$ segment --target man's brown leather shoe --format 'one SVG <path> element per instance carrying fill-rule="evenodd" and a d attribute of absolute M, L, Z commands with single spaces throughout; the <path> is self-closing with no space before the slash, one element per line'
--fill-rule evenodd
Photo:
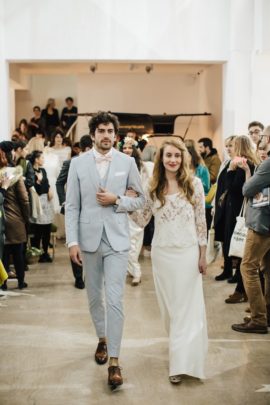
<path fill-rule="evenodd" d="M 235 331 L 245 333 L 252 333 L 263 334 L 267 334 L 268 332 L 267 326 L 257 325 L 251 321 L 249 322 L 240 324 L 236 324 L 232 325 L 232 329 Z"/>
<path fill-rule="evenodd" d="M 95 360 L 97 364 L 101 365 L 105 364 L 108 360 L 107 346 L 106 342 L 101 341 L 100 343 L 99 341 L 95 354 Z"/>
<path fill-rule="evenodd" d="M 115 388 L 123 384 L 123 379 L 121 374 L 121 370 L 119 366 L 110 366 L 108 369 L 108 385 L 109 385 L 113 388 Z"/>

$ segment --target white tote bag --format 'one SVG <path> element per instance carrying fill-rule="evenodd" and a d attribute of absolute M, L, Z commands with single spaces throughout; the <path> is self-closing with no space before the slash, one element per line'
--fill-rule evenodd
<path fill-rule="evenodd" d="M 248 229 L 245 225 L 245 214 L 246 202 L 244 199 L 243 204 L 239 215 L 236 219 L 236 223 L 233 234 L 231 238 L 229 253 L 229 256 L 240 257 L 238 258 L 243 258 L 245 245 Z"/>

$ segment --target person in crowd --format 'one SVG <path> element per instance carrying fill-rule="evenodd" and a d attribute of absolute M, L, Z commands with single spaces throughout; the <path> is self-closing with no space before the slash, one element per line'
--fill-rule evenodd
<path fill-rule="evenodd" d="M 236 219 L 240 213 L 244 198 L 242 192 L 242 188 L 245 181 L 245 172 L 238 164 L 239 161 L 246 161 L 250 169 L 251 174 L 254 174 L 255 167 L 259 162 L 256 153 L 253 148 L 250 138 L 244 135 L 236 138 L 234 142 L 234 149 L 235 157 L 230 162 L 226 176 L 226 188 L 227 192 L 225 204 L 226 221 L 225 222 L 225 231 L 223 248 L 224 258 L 224 270 L 222 274 L 216 277 L 216 280 L 220 280 L 232 277 L 233 265 L 233 258 L 229 256 L 229 251 L 231 239 L 236 223 Z M 247 297 L 245 291 L 240 271 L 241 259 L 236 259 L 236 270 L 237 284 L 234 292 L 224 301 L 229 304 L 233 304 L 247 301 Z"/>
<path fill-rule="evenodd" d="M 30 119 L 29 125 L 30 135 L 31 133 L 31 138 L 35 137 L 36 133 L 39 131 L 45 131 L 45 121 L 44 117 L 41 116 L 41 110 L 39 106 L 34 106 L 33 109 L 34 116 Z"/>
<path fill-rule="evenodd" d="M 215 198 L 214 211 L 214 221 L 215 237 L 215 241 L 221 242 L 224 250 L 225 223 L 226 225 L 226 198 L 227 194 L 226 181 L 227 173 L 229 166 L 230 162 L 235 156 L 235 151 L 234 142 L 237 136 L 233 135 L 225 139 L 225 145 L 227 157 L 221 164 L 220 169 L 217 180 L 217 186 Z M 216 277 L 217 282 L 220 278 L 223 279 L 227 279 L 231 282 L 236 282 L 236 279 L 232 278 L 230 274 L 230 267 L 227 266 L 228 274 L 223 272 Z"/>
<path fill-rule="evenodd" d="M 16 128 L 16 132 L 17 131 L 19 135 L 19 139 L 27 142 L 31 136 L 31 135 L 28 124 L 27 120 L 24 118 L 20 120 L 18 128 Z"/>
<path fill-rule="evenodd" d="M 9 141 L 0 142 L 0 149 L 4 154 L 5 159 L 2 160 L 2 169 L 5 169 L 5 173 L 13 179 L 6 191 L 4 201 L 5 223 L 5 241 L 3 259 L 3 263 L 6 270 L 9 270 L 9 261 L 11 255 L 12 257 L 18 281 L 18 288 L 22 289 L 27 287 L 27 283 L 24 281 L 25 275 L 25 267 L 24 246 L 27 241 L 26 227 L 29 221 L 30 211 L 29 197 L 23 179 L 21 167 L 14 168 L 7 166 L 12 165 L 12 157 L 13 143 Z M 3 289 L 7 289 L 6 281 L 1 288 Z"/>
<path fill-rule="evenodd" d="M 267 159 L 268 157 L 268 153 L 270 149 L 270 143 L 268 142 L 266 143 L 264 139 L 262 139 L 258 142 L 257 147 L 257 154 L 260 161 L 261 162 Z"/>
<path fill-rule="evenodd" d="M 56 182 L 64 161 L 70 159 L 71 155 L 71 147 L 63 144 L 64 139 L 64 135 L 63 131 L 58 127 L 52 135 L 52 140 L 50 146 L 45 149 L 44 154 L 44 167 L 47 173 L 48 178 L 52 193 L 54 197 L 53 200 L 54 211 L 55 211 L 54 223 L 57 227 L 57 232 L 56 234 L 58 238 L 65 238 L 64 219 L 60 212 L 60 208 L 59 202 L 57 196 L 56 186 Z"/>
<path fill-rule="evenodd" d="M 262 133 L 264 129 L 264 126 L 261 122 L 257 121 L 253 121 L 249 123 L 248 128 L 248 134 L 256 151 L 257 148 L 257 145 L 260 140 Z"/>
<path fill-rule="evenodd" d="M 270 152 L 268 152 L 268 158 L 262 162 L 252 177 L 251 176 L 250 168 L 248 164 L 244 162 L 237 163 L 246 172 L 246 181 L 243 187 L 243 195 L 248 199 L 248 203 L 246 215 L 246 225 L 248 229 L 244 253 L 241 266 L 241 272 L 243 279 L 246 292 L 250 306 L 251 314 L 251 318 L 245 318 L 243 323 L 232 325 L 232 329 L 238 332 L 266 334 L 268 331 L 267 326 L 270 326 L 270 202 L 267 198 L 264 205 L 258 203 L 259 197 L 265 188 L 269 190 L 270 184 Z M 262 259 L 264 264 L 265 294 L 264 298 L 260 281 L 259 271 Z M 269 138 L 267 137 L 265 142 L 269 144 Z"/>
<path fill-rule="evenodd" d="M 90 133 L 94 140 L 94 148 L 90 151 L 71 161 L 68 179 L 65 209 L 65 217 L 67 241 L 71 259 L 79 265 L 83 264 L 90 309 L 99 342 L 95 354 L 95 361 L 99 364 L 105 364 L 109 356 L 108 383 L 112 389 L 123 384 L 123 379 L 119 365 L 119 357 L 123 326 L 123 297 L 128 261 L 128 253 L 130 246 L 127 212 L 142 208 L 145 201 L 139 173 L 134 160 L 113 148 L 119 125 L 117 117 L 110 113 L 100 111 L 92 117 L 89 124 Z M 137 192 L 137 197 L 133 198 L 123 195 L 130 186 Z M 106 310 L 104 306 L 104 295 L 106 302 Z"/>
<path fill-rule="evenodd" d="M 147 222 L 153 213 L 155 217 L 155 231 L 153 239 L 151 253 L 153 274 L 156 292 L 162 318 L 169 337 L 169 379 L 171 383 L 180 383 L 183 374 L 199 378 L 204 378 L 204 363 L 208 344 L 206 319 L 202 281 L 202 276 L 206 271 L 206 252 L 207 236 L 205 216 L 205 196 L 201 180 L 193 176 L 189 168 L 189 162 L 188 153 L 183 142 L 179 140 L 173 139 L 164 142 L 157 154 L 155 162 L 153 176 L 149 187 L 147 200 L 142 216 L 139 211 L 132 214 L 133 219 L 142 226 Z"/>
<path fill-rule="evenodd" d="M 72 146 L 71 157 L 79 156 L 82 151 L 81 149 L 80 142 L 75 142 Z"/>
<path fill-rule="evenodd" d="M 130 239 L 131 247 L 129 251 L 128 264 L 128 273 L 132 278 L 131 286 L 138 286 L 141 282 L 141 267 L 139 261 L 139 255 L 142 248 L 143 241 L 144 235 L 144 227 L 141 227 L 134 222 L 129 215 L 129 221 Z M 127 137 L 124 139 L 124 143 L 122 147 L 122 152 L 135 159 L 136 164 L 141 176 L 143 189 L 146 191 L 149 182 L 149 178 L 152 176 L 153 168 L 153 162 L 142 162 L 141 159 L 140 154 L 136 147 L 136 139 Z"/>
<path fill-rule="evenodd" d="M 129 128 L 126 134 L 127 139 L 128 138 L 131 138 L 138 142 L 139 138 L 139 136 L 134 128 L 130 127 L 132 128 Z M 137 147 L 137 144 L 136 145 Z"/>
<path fill-rule="evenodd" d="M 3 172 L 1 168 L 0 170 L 0 260 L 4 259 L 3 258 L 4 245 L 5 237 L 5 223 L 4 204 L 4 200 L 6 193 L 7 190 L 11 184 L 12 180 L 12 176 L 8 175 L 8 174 Z M 4 153 L 0 148 L 0 168 L 6 167 L 7 163 L 7 161 Z"/>
<path fill-rule="evenodd" d="M 40 249 L 40 245 L 42 241 L 43 252 L 39 260 L 40 263 L 51 263 L 52 259 L 48 252 L 49 245 L 50 241 L 51 229 L 52 221 L 53 223 L 54 212 L 52 204 L 52 194 L 47 176 L 46 171 L 43 166 L 44 164 L 44 156 L 42 151 L 33 151 L 29 157 L 29 159 L 34 169 L 35 177 L 35 182 L 34 186 L 37 193 L 39 197 L 40 205 L 42 209 L 32 225 L 33 233 L 34 235 L 31 241 L 32 246 Z"/>
<path fill-rule="evenodd" d="M 56 188 L 58 196 L 60 207 L 61 205 L 61 214 L 65 214 L 66 187 L 71 160 L 71 159 L 64 161 L 60 172 L 56 182 Z M 79 265 L 71 260 L 71 264 L 75 281 L 75 287 L 79 289 L 85 289 L 85 284 L 83 278 L 83 269 L 81 265 Z M 93 143 L 90 135 L 85 135 L 81 137 L 79 144 L 80 144 L 81 155 L 82 154 L 92 149 L 92 145 Z M 79 156 L 75 155 L 74 157 Z"/>
<path fill-rule="evenodd" d="M 46 135 L 49 141 L 51 140 L 52 135 L 60 124 L 59 115 L 58 111 L 55 107 L 55 99 L 51 98 L 49 98 L 45 109 L 42 110 L 41 116 L 44 121 L 45 125 L 45 129 Z"/>
<path fill-rule="evenodd" d="M 70 152 L 72 155 L 72 140 L 68 137 L 64 137 L 63 139 L 63 143 L 62 143 L 64 147 L 68 147 L 70 148 Z"/>
<path fill-rule="evenodd" d="M 44 151 L 45 145 L 45 132 L 41 129 L 37 129 L 34 137 L 31 138 L 27 144 L 27 153 L 30 154 L 35 150 L 37 150 Z"/>
<path fill-rule="evenodd" d="M 205 196 L 207 195 L 210 189 L 210 177 L 208 169 L 205 165 L 203 160 L 199 153 L 196 151 L 195 141 L 191 139 L 184 140 L 184 142 L 187 149 L 189 153 L 188 157 L 190 160 L 190 168 L 193 173 L 201 180 L 203 185 Z M 206 205 L 205 209 L 206 213 L 207 230 L 209 230 L 211 226 L 212 220 L 212 214 L 211 216 L 212 207 L 211 203 Z"/>
<path fill-rule="evenodd" d="M 210 174 L 210 180 L 211 184 L 215 183 L 217 179 L 217 175 L 218 175 L 221 162 L 216 149 L 213 146 L 212 140 L 209 138 L 200 138 L 198 142 L 199 147 L 199 151 L 201 155 Z"/>
<path fill-rule="evenodd" d="M 154 162 L 157 150 L 156 146 L 151 143 L 151 140 L 147 133 L 142 136 L 142 139 L 146 141 L 146 144 L 143 149 L 142 154 L 142 161 L 145 161 L 150 162 L 148 161 Z"/>
<path fill-rule="evenodd" d="M 25 159 L 28 152 L 27 145 L 25 142 L 19 141 L 13 144 L 14 154 L 14 162 L 15 166 L 19 166 L 18 165 L 22 167 L 22 172 L 26 188 L 29 191 L 30 188 L 34 186 L 35 182 L 35 174 L 32 165 L 29 160 Z"/>
<path fill-rule="evenodd" d="M 184 142 L 187 149 L 189 153 L 188 157 L 190 162 L 190 168 L 193 173 L 199 178 L 200 178 L 203 186 L 205 195 L 209 192 L 210 186 L 210 177 L 209 172 L 202 158 L 196 150 L 195 141 L 191 139 L 186 139 Z"/>
<path fill-rule="evenodd" d="M 78 110 L 76 106 L 74 106 L 74 101 L 72 97 L 68 97 L 65 99 L 66 107 L 63 108 L 61 115 L 61 124 L 65 132 L 66 132 L 70 129 L 73 124 L 77 119 L 77 116 L 71 115 L 71 116 L 68 114 L 77 114 L 78 112 Z"/>

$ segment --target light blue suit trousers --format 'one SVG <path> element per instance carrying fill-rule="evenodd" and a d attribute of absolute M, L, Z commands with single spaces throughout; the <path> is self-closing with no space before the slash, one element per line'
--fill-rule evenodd
<path fill-rule="evenodd" d="M 118 252 L 113 250 L 108 240 L 105 229 L 103 229 L 102 239 L 96 252 L 82 252 L 83 258 L 83 264 L 90 311 L 91 315 L 96 331 L 98 338 L 107 337 L 108 353 L 108 357 L 119 357 L 124 322 L 123 303 L 124 290 L 128 263 L 128 250 Z"/>

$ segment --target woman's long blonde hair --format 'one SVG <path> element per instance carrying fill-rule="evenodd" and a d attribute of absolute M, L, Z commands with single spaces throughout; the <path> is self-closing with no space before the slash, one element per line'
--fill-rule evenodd
<path fill-rule="evenodd" d="M 175 139 L 171 139 L 165 141 L 161 146 L 159 150 L 156 155 L 152 178 L 150 182 L 150 196 L 152 200 L 159 199 L 162 208 L 165 204 L 165 195 L 166 191 L 167 181 L 165 173 L 165 168 L 163 162 L 164 151 L 167 146 L 172 146 L 178 149 L 181 153 L 181 158 L 182 158 L 180 166 L 176 174 L 176 179 L 179 187 L 179 191 L 183 191 L 187 199 L 192 205 L 194 204 L 193 197 L 194 193 L 193 178 L 194 178 L 191 172 L 189 167 L 188 152 L 183 142 L 179 140 Z"/>
<path fill-rule="evenodd" d="M 237 156 L 244 157 L 251 163 L 257 166 L 260 162 L 255 150 L 254 150 L 253 146 L 249 137 L 245 135 L 238 135 L 234 140 L 235 155 Z"/>

